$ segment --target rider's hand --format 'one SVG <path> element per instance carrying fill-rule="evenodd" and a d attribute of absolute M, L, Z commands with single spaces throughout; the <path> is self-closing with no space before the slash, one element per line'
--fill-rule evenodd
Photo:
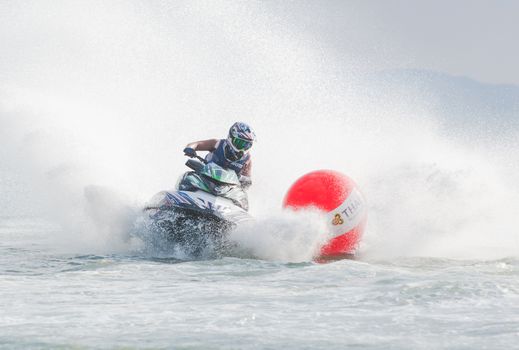
<path fill-rule="evenodd" d="M 197 156 L 197 154 L 196 152 L 193 148 L 189 147 L 188 147 L 183 150 L 183 151 L 185 155 L 191 158 L 193 158 Z"/>
<path fill-rule="evenodd" d="M 252 184 L 251 177 L 242 175 L 240 175 L 239 180 L 240 183 L 243 188 L 244 189 L 248 189 Z"/>

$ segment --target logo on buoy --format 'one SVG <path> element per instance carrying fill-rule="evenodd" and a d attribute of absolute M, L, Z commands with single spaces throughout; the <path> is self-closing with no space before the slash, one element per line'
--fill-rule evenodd
<path fill-rule="evenodd" d="M 332 222 L 333 225 L 342 225 L 344 222 L 340 214 L 335 214 L 334 218 Z"/>

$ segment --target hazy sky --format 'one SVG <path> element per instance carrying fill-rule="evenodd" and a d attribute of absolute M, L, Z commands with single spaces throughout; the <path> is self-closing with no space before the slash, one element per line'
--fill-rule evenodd
<path fill-rule="evenodd" d="M 357 62 L 362 66 L 373 70 L 406 68 L 415 69 L 429 69 L 456 75 L 463 75 L 483 82 L 519 84 L 519 0 L 316 0 L 251 2 L 215 1 L 159 1 L 153 2 L 135 0 L 123 2 L 113 1 L 121 8 L 137 4 L 143 8 L 168 3 L 170 7 L 195 6 L 199 5 L 214 9 L 220 7 L 226 11 L 231 7 L 263 8 L 271 16 L 278 17 L 282 26 L 293 24 L 296 32 L 308 36 L 324 47 L 326 56 L 336 54 L 338 59 Z M 12 69 L 12 61 L 29 60 L 42 61 L 42 55 L 30 56 L 25 48 L 33 50 L 44 44 L 48 46 L 54 43 L 57 34 L 60 38 L 73 35 L 67 32 L 76 27 L 72 21 L 66 22 L 66 28 L 52 28 L 52 13 L 63 13 L 60 18 L 75 17 L 75 12 L 67 13 L 67 9 L 86 6 L 90 7 L 90 1 L 65 2 L 55 1 L 18 1 L 0 0 L 0 68 Z M 45 28 L 49 32 L 41 32 L 39 25 L 45 21 L 49 22 Z M 101 18 L 109 22 L 112 14 L 101 13 Z M 94 9 L 102 8 L 102 2 L 94 2 Z M 38 15 L 36 22 L 24 13 Z M 44 54 L 56 53 L 57 47 Z M 98 24 L 92 23 L 92 32 Z M 30 43 L 33 38 L 37 45 Z"/>
<path fill-rule="evenodd" d="M 367 62 L 375 68 L 389 69 L 396 68 L 413 68 L 437 70 L 455 75 L 463 75 L 482 81 L 492 83 L 510 83 L 519 84 L 519 1 L 509 0 L 438 0 L 431 1 L 402 0 L 321 0 L 317 1 L 294 2 L 286 6 L 279 2 L 269 3 L 275 10 L 290 12 L 296 22 L 310 31 L 326 44 L 335 47 L 340 55 L 356 57 Z"/>

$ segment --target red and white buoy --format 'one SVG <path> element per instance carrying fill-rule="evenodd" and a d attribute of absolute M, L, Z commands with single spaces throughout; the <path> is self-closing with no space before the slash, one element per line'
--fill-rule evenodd
<path fill-rule="evenodd" d="M 330 234 L 330 239 L 321 249 L 319 259 L 331 259 L 349 256 L 355 253 L 365 228 L 367 216 L 367 209 L 365 200 L 354 181 L 344 174 L 331 170 L 319 170 L 307 174 L 298 179 L 289 189 L 283 201 L 283 207 L 296 209 L 313 207 L 325 212 Z"/>

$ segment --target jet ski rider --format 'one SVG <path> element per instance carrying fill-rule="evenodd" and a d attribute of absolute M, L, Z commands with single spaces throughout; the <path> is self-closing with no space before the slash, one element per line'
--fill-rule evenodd
<path fill-rule="evenodd" d="M 251 179 L 251 173 L 252 165 L 251 156 L 249 152 L 256 138 L 255 134 L 248 124 L 241 122 L 236 122 L 231 127 L 227 139 L 210 139 L 193 142 L 188 144 L 184 150 L 185 155 L 193 158 L 197 156 L 196 151 L 209 151 L 205 158 L 206 162 L 213 162 L 222 167 L 233 170 L 237 173 L 242 187 L 247 188 L 252 184 Z"/>

